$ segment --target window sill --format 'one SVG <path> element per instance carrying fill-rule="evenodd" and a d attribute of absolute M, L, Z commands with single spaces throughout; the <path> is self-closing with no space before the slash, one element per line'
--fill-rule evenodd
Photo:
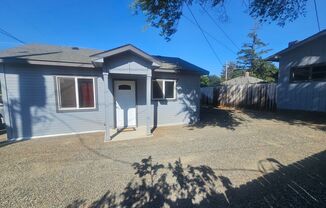
<path fill-rule="evenodd" d="M 161 99 L 152 99 L 152 101 L 175 101 L 178 99 L 174 98 L 165 98 Z"/>
<path fill-rule="evenodd" d="M 319 82 L 326 82 L 326 80 L 325 79 L 322 79 L 318 80 L 305 80 L 299 81 L 301 80 L 293 81 L 288 82 L 290 83 L 304 83 Z"/>
<path fill-rule="evenodd" d="M 98 111 L 98 108 L 71 108 L 67 109 L 69 108 L 63 109 L 62 108 L 60 109 L 61 108 L 57 109 L 58 114 L 59 113 L 63 113 L 76 112 L 87 112 Z"/>

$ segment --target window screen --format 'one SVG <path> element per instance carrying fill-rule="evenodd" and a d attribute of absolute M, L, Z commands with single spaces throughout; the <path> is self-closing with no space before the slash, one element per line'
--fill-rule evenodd
<path fill-rule="evenodd" d="M 77 107 L 76 102 L 76 96 L 75 83 L 75 79 L 73 78 L 59 78 L 59 82 L 60 98 L 60 107 L 65 108 L 73 108 Z"/>
<path fill-rule="evenodd" d="M 173 81 L 165 81 L 165 98 L 174 98 L 174 86 L 175 82 Z"/>
<path fill-rule="evenodd" d="M 326 80 L 326 65 L 322 66 L 317 66 L 312 68 L 312 80 Z"/>
<path fill-rule="evenodd" d="M 304 67 L 306 68 L 293 68 L 292 71 L 292 80 L 295 81 L 305 81 L 310 79 L 310 68 L 308 67 Z"/>
<path fill-rule="evenodd" d="M 78 84 L 79 102 L 79 107 L 82 108 L 94 107 L 94 92 L 93 79 L 89 79 L 79 78 L 78 80 Z"/>
<path fill-rule="evenodd" d="M 154 80 L 153 83 L 153 99 L 163 99 L 163 81 L 159 80 Z"/>

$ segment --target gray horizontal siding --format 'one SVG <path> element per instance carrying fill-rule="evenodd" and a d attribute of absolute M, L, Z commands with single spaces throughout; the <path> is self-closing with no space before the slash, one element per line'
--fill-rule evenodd
<path fill-rule="evenodd" d="M 277 105 L 279 109 L 301 110 L 308 111 L 315 111 L 326 112 L 326 82 L 308 82 L 306 83 L 302 83 L 278 84 Z"/>
<path fill-rule="evenodd" d="M 153 79 L 157 78 L 166 79 L 177 79 L 177 99 L 173 100 L 156 101 L 152 100 L 151 103 L 151 115 L 152 121 L 153 126 L 180 124 L 187 124 L 193 122 L 197 120 L 199 115 L 199 92 L 200 88 L 199 75 L 185 74 L 157 73 L 153 75 Z M 136 85 L 137 93 L 136 91 L 137 115 L 137 126 L 145 126 L 146 124 L 147 107 L 146 106 L 146 80 L 145 76 L 136 76 L 138 77 L 127 75 L 113 75 L 113 80 L 126 79 L 136 80 Z M 113 113 L 113 109 L 109 111 Z"/>
<path fill-rule="evenodd" d="M 4 69 L 6 73 L 6 78 L 8 98 L 3 101 L 8 104 L 7 109 L 10 119 L 6 118 L 6 122 L 11 122 L 6 125 L 12 127 L 8 129 L 8 136 L 11 138 L 27 138 L 40 136 L 91 131 L 103 130 L 104 121 L 103 100 L 102 92 L 103 94 L 103 81 L 101 76 L 101 72 L 95 70 L 91 71 L 83 69 L 70 68 L 66 67 L 58 67 L 23 65 L 5 65 Z M 97 110 L 61 112 L 57 112 L 55 79 L 53 78 L 57 75 L 68 75 L 89 76 L 96 77 L 97 85 L 97 102 L 98 106 Z"/>
<path fill-rule="evenodd" d="M 177 74 L 176 81 L 177 79 L 177 96 L 176 100 L 158 101 L 152 101 L 153 109 L 154 113 L 154 124 L 157 120 L 157 126 L 163 125 L 176 124 L 185 124 L 192 123 L 197 121 L 199 116 L 200 89 L 200 82 L 199 75 L 185 74 Z M 156 75 L 155 78 L 171 78 L 167 75 Z"/>
<path fill-rule="evenodd" d="M 68 67 L 37 66 L 33 65 L 11 65 L 4 66 L 6 84 L 8 96 L 4 97 L 6 123 L 8 127 L 8 137 L 12 139 L 19 138 L 27 138 L 60 134 L 65 134 L 92 131 L 104 130 L 104 85 L 102 77 L 102 71 L 93 69 L 80 69 Z M 199 75 L 180 73 L 176 74 L 168 73 L 154 73 L 152 78 L 171 79 L 177 79 L 177 97 L 175 100 L 161 101 L 152 101 L 151 106 L 152 124 L 155 126 L 177 124 L 184 124 L 194 122 L 198 119 L 199 113 Z M 62 112 L 57 112 L 57 107 L 55 79 L 55 75 L 88 76 L 96 77 L 97 85 L 97 109 L 93 110 Z M 137 94 L 137 126 L 146 126 L 146 116 L 147 112 L 146 101 L 146 76 L 126 75 L 112 75 L 110 80 L 127 79 L 131 79 L 136 80 Z M 115 127 L 115 112 L 114 105 L 108 109 L 111 120 L 110 126 Z M 1 82 L 4 83 L 4 76 L 1 76 Z"/>

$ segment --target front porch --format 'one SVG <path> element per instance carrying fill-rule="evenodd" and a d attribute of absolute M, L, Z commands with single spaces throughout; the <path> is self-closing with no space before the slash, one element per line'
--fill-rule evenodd
<path fill-rule="evenodd" d="M 142 127 L 128 128 L 120 129 L 114 128 L 116 129 L 111 129 L 110 134 L 110 141 L 121 141 L 128 140 L 139 139 L 152 136 L 152 134 L 148 135 L 147 134 L 146 130 L 146 126 L 140 126 Z"/>
<path fill-rule="evenodd" d="M 140 73 L 135 74 L 127 73 L 129 74 L 115 73 L 111 71 L 109 72 L 103 72 L 104 84 L 105 88 L 107 86 L 104 90 L 105 102 L 105 141 L 116 140 L 124 140 L 128 138 L 138 138 L 147 136 L 151 136 L 152 124 L 151 97 L 151 73 L 147 71 L 145 75 Z M 110 130 L 113 128 L 112 133 Z"/>

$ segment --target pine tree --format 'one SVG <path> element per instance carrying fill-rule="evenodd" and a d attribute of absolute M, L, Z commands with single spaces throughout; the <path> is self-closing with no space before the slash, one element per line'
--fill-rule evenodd
<path fill-rule="evenodd" d="M 242 69 L 250 71 L 250 70 L 254 69 L 256 63 L 255 63 L 259 58 L 260 60 L 262 56 L 270 51 L 270 49 L 265 49 L 267 45 L 259 38 L 256 32 L 256 30 L 254 30 L 248 34 L 248 36 L 250 40 L 250 42 L 246 43 L 243 44 L 242 48 L 238 53 L 238 64 Z"/>
<path fill-rule="evenodd" d="M 274 82 L 277 73 L 277 69 L 274 64 L 273 64 L 262 59 L 262 56 L 270 51 L 270 49 L 266 49 L 267 45 L 267 44 L 262 41 L 258 36 L 256 30 L 251 31 L 248 35 L 250 41 L 248 43 L 244 43 L 241 50 L 238 53 L 238 58 L 237 58 L 240 69 L 251 72 L 252 75 L 265 80 L 266 81 L 270 82 Z"/>

